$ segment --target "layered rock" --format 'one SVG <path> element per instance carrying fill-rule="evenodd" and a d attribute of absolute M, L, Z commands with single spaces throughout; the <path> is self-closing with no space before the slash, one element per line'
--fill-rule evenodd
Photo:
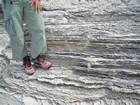
<path fill-rule="evenodd" d="M 105 1 L 93 0 L 47 0 L 42 2 L 45 26 L 47 41 L 47 47 L 48 51 L 45 57 L 54 64 L 49 70 L 37 69 L 34 75 L 30 76 L 26 75 L 23 68 L 21 61 L 13 61 L 11 58 L 11 49 L 8 36 L 4 30 L 4 29 L 1 25 L 0 46 L 0 58 L 1 62 L 0 63 L 1 67 L 0 72 L 0 104 L 3 105 L 139 105 L 140 103 L 140 59 L 139 46 L 140 38 L 139 34 L 140 18 L 139 0 L 103 0 Z M 25 30 L 26 40 L 27 46 L 30 46 L 30 38 L 26 29 Z M 3 17 L 1 14 L 1 21 Z M 2 25 L 2 20 L 0 24 Z"/>

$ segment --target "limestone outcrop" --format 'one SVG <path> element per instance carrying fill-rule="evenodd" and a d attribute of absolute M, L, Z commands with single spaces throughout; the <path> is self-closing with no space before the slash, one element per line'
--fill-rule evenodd
<path fill-rule="evenodd" d="M 13 61 L 11 58 L 11 48 L 9 38 L 3 27 L 3 15 L 1 10 L 0 13 L 0 75 L 0 105 L 140 105 L 140 0 L 44 0 L 42 3 L 45 26 L 47 41 L 47 46 L 48 52 L 45 54 L 47 59 L 52 62 L 53 66 L 49 70 L 37 69 L 34 75 L 29 76 L 25 74 L 22 64 L 22 61 Z M 25 34 L 27 46 L 30 46 L 30 37 L 25 26 Z M 30 48 L 29 51 L 30 54 Z"/>

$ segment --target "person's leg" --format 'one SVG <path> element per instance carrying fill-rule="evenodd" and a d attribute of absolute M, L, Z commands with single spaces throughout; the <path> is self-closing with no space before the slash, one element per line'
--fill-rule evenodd
<path fill-rule="evenodd" d="M 10 37 L 11 44 L 12 50 L 12 59 L 15 60 L 19 60 L 23 59 L 23 64 L 25 68 L 25 72 L 28 74 L 32 74 L 34 73 L 34 69 L 31 65 L 31 62 L 29 57 L 28 57 L 26 45 L 24 40 L 23 23 L 23 8 L 22 1 L 19 0 L 15 1 L 6 0 L 6 3 L 2 2 L 2 6 L 4 14 L 4 25 L 6 30 Z"/>
<path fill-rule="evenodd" d="M 41 67 L 46 69 L 50 67 L 51 65 L 51 63 L 46 61 L 43 56 L 42 58 L 40 55 L 40 54 L 45 52 L 47 51 L 46 44 L 45 30 L 44 26 L 44 22 L 43 19 L 44 21 L 42 14 L 42 12 L 39 13 L 35 12 L 34 11 L 34 6 L 30 7 L 32 6 L 30 6 L 31 0 L 26 0 L 29 2 L 25 2 L 24 13 L 24 18 L 28 29 L 31 36 L 31 54 L 34 61 L 34 65 L 37 67 Z"/>
<path fill-rule="evenodd" d="M 34 11 L 34 6 L 30 7 L 32 6 L 30 6 L 31 0 L 25 0 L 29 2 L 25 2 L 24 13 L 24 17 L 29 33 L 31 36 L 31 54 L 32 58 L 36 58 L 39 54 L 44 53 L 47 51 L 46 45 L 46 41 L 45 30 L 44 23 L 43 19 L 44 21 L 42 14 L 42 12 L 39 13 L 35 12 Z"/>
<path fill-rule="evenodd" d="M 4 0 L 7 2 L 3 3 L 2 1 L 3 6 L 2 4 L 4 15 L 4 25 L 6 30 L 10 37 L 11 44 L 12 50 L 12 59 L 15 60 L 20 60 L 24 57 L 28 55 L 27 52 L 27 50 L 24 39 L 23 25 L 22 21 L 23 17 L 23 7 L 21 2 L 20 1 Z"/>

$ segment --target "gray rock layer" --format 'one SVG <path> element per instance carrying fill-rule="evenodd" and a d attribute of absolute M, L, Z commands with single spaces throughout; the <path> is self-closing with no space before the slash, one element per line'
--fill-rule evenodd
<path fill-rule="evenodd" d="M 37 69 L 34 75 L 30 76 L 26 75 L 21 61 L 13 61 L 11 58 L 11 49 L 10 45 L 9 38 L 3 27 L 3 15 L 1 10 L 0 13 L 0 25 L 1 23 L 0 32 L 0 101 L 0 105 L 140 105 L 140 34 L 140 0 L 44 0 L 42 3 L 44 20 L 47 40 L 47 46 L 48 52 L 45 54 L 47 59 L 52 62 L 53 66 L 49 70 Z M 26 42 L 30 53 L 30 36 L 28 35 L 28 31 L 25 26 L 25 32 Z"/>

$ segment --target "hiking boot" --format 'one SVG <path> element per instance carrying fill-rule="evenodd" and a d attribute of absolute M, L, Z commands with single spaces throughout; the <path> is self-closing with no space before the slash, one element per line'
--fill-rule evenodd
<path fill-rule="evenodd" d="M 52 65 L 51 63 L 45 60 L 45 58 L 39 55 L 36 59 L 32 60 L 34 61 L 34 66 L 36 67 L 40 67 L 46 69 L 50 68 Z"/>
<path fill-rule="evenodd" d="M 34 73 L 35 72 L 33 66 L 32 67 L 31 62 L 29 56 L 27 56 L 23 58 L 23 63 L 25 70 L 26 74 L 30 75 Z"/>

